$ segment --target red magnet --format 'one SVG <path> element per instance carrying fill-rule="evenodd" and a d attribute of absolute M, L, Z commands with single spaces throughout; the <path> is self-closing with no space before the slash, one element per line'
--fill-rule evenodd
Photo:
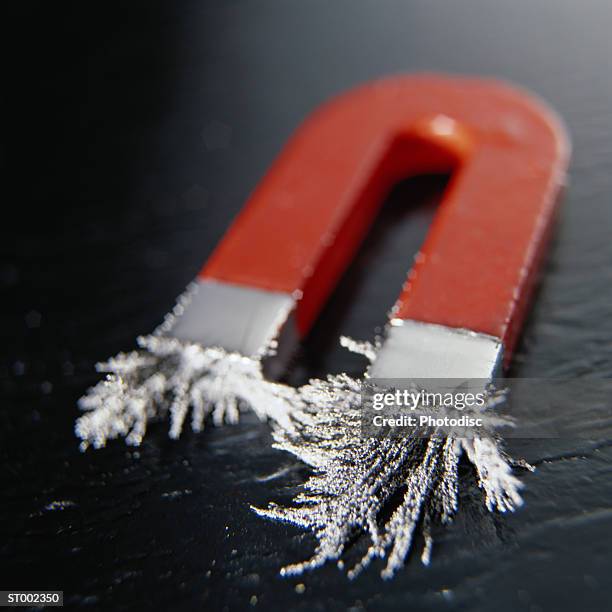
<path fill-rule="evenodd" d="M 198 279 L 199 293 L 170 333 L 176 337 L 249 355 L 260 355 L 275 341 L 305 335 L 357 250 L 387 193 L 397 181 L 423 173 L 450 173 L 451 179 L 429 232 L 390 315 L 387 337 L 370 374 L 389 377 L 491 377 L 501 363 L 508 366 L 548 240 L 569 157 L 569 142 L 561 121 L 543 102 L 518 88 L 493 80 L 423 75 L 387 79 L 357 88 L 329 102 L 313 113 L 293 136 L 203 268 Z"/>

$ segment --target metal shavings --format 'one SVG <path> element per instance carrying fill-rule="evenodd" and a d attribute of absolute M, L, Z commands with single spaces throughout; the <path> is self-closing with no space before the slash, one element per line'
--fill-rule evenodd
<path fill-rule="evenodd" d="M 365 555 L 347 574 L 353 579 L 376 558 L 386 559 L 386 566 L 380 575 L 389 579 L 401 568 L 412 544 L 415 531 L 419 526 L 426 542 L 420 560 L 429 565 L 433 543 L 432 525 L 450 523 L 458 509 L 458 463 L 464 453 L 474 466 L 488 511 L 512 511 L 522 504 L 520 480 L 512 474 L 511 461 L 503 452 L 500 440 L 493 435 L 472 439 L 432 434 L 428 439 L 414 435 L 404 438 L 363 438 L 360 426 L 361 402 L 361 383 L 345 374 L 312 381 L 300 389 L 303 410 L 309 415 L 291 432 L 276 426 L 274 433 L 275 447 L 291 453 L 313 468 L 314 472 L 294 499 L 295 506 L 283 507 L 272 504 L 266 509 L 253 509 L 261 516 L 298 525 L 313 532 L 319 543 L 311 559 L 282 568 L 281 575 L 297 575 L 333 560 L 343 567 L 342 555 L 357 534 L 368 534 L 371 543 Z M 345 341 L 345 346 L 367 355 L 373 346 Z M 389 518 L 382 518 L 384 510 L 391 510 Z"/>
<path fill-rule="evenodd" d="M 79 400 L 79 407 L 87 412 L 76 421 L 75 433 L 82 441 L 80 446 L 83 451 L 90 446 L 103 447 L 109 439 L 124 437 L 127 444 L 140 445 L 149 422 L 169 417 L 170 423 L 169 437 L 179 437 L 191 407 L 191 428 L 198 433 L 203 428 L 206 418 L 210 415 L 214 425 L 238 422 L 241 407 L 249 407 L 261 420 L 272 419 L 288 431 L 293 428 L 289 412 L 299 404 L 296 389 L 264 380 L 260 361 L 218 348 L 212 348 L 157 335 L 138 337 L 138 343 L 142 350 L 120 354 L 97 366 L 98 371 L 109 373 L 106 379 L 94 386 Z"/>
<path fill-rule="evenodd" d="M 192 282 L 187 286 L 185 290 L 177 299 L 172 311 L 166 314 L 163 321 L 155 330 L 153 335 L 159 336 L 163 336 L 170 332 L 180 316 L 184 314 L 185 310 L 199 290 L 199 286 L 197 282 Z"/>
<path fill-rule="evenodd" d="M 70 500 L 58 500 L 48 503 L 44 508 L 45 511 L 62 511 L 69 508 L 75 507 L 76 503 Z"/>
<path fill-rule="evenodd" d="M 376 360 L 378 349 L 380 348 L 380 344 L 373 344 L 367 341 L 357 341 L 352 338 L 345 336 L 340 336 L 340 345 L 354 353 L 364 356 L 372 363 Z"/>
<path fill-rule="evenodd" d="M 200 432 L 209 415 L 213 425 L 238 422 L 241 408 L 249 408 L 262 420 L 272 420 L 288 430 L 293 429 L 290 413 L 301 404 L 297 391 L 290 387 L 270 382 L 263 377 L 261 361 L 216 347 L 205 347 L 199 344 L 182 341 L 168 336 L 177 320 L 184 312 L 198 290 L 198 283 L 191 283 L 177 301 L 175 306 L 152 335 L 142 336 L 137 340 L 141 350 L 120 354 L 96 366 L 98 371 L 107 373 L 106 378 L 90 389 L 79 401 L 79 406 L 85 413 L 75 423 L 75 433 L 81 440 L 80 449 L 85 450 L 91 446 L 98 448 L 105 446 L 108 440 L 124 436 L 126 444 L 136 446 L 141 443 L 149 423 L 169 418 L 170 422 L 169 436 L 175 439 L 179 437 L 190 410 L 192 430 Z M 275 349 L 271 345 L 269 355 Z"/>

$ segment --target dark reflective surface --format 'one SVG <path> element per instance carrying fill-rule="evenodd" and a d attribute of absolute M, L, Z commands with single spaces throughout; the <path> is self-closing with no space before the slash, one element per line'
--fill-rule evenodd
<path fill-rule="evenodd" d="M 298 579 L 280 579 L 279 566 L 308 556 L 315 540 L 294 527 L 268 523 L 255 517 L 248 506 L 289 499 L 306 474 L 302 465 L 269 447 L 268 428 L 247 416 L 239 426 L 186 435 L 176 444 L 166 439 L 164 425 L 152 430 L 137 453 L 116 442 L 103 451 L 79 454 L 72 430 L 78 396 L 95 380 L 93 362 L 133 346 L 135 335 L 152 330 L 192 278 L 292 130 L 307 113 L 331 95 L 370 78 L 401 71 L 438 70 L 493 75 L 511 79 L 545 97 L 565 118 L 575 144 L 570 183 L 545 278 L 513 367 L 515 377 L 609 376 L 612 370 L 612 204 L 612 80 L 609 75 L 611 8 L 604 2 L 541 1 L 436 3 L 396 1 L 232 2 L 182 2 L 55 6 L 33 3 L 20 8 L 6 21 L 15 35 L 9 58 L 8 144 L 2 161 L 15 191 L 3 208 L 0 376 L 2 395 L 0 414 L 2 588 L 63 589 L 66 602 L 101 609 L 151 608 L 206 609 L 338 609 L 601 610 L 609 607 L 612 534 L 612 442 L 604 436 L 578 441 L 513 441 L 509 449 L 535 463 L 539 470 L 525 476 L 527 506 L 506 519 L 484 515 L 468 494 L 455 526 L 438 535 L 431 568 L 422 568 L 415 554 L 393 582 L 383 583 L 374 567 L 352 584 L 333 566 Z M 295 364 L 293 382 L 330 371 L 359 374 L 364 362 L 335 346 L 339 333 L 370 339 L 396 294 L 404 270 L 425 231 L 442 181 L 425 179 L 399 187 L 379 225 Z M 405 200 L 424 204 L 418 209 L 401 207 Z"/>

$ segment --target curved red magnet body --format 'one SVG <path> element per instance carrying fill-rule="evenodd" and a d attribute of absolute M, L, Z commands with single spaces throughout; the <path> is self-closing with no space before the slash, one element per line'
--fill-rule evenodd
<path fill-rule="evenodd" d="M 427 237 L 392 312 L 392 317 L 467 329 L 499 338 L 504 342 L 506 363 L 510 358 L 542 258 L 569 158 L 569 144 L 563 125 L 541 101 L 518 89 L 492 80 L 426 75 L 390 78 L 355 89 L 326 104 L 309 117 L 285 147 L 203 269 L 199 277 L 298 295 L 296 314 L 299 333 L 306 333 L 360 244 L 390 188 L 401 179 L 424 173 L 451 173 L 451 179 Z"/>

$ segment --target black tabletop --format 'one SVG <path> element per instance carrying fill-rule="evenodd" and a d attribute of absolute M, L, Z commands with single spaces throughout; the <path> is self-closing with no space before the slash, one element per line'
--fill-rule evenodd
<path fill-rule="evenodd" d="M 611 7 L 604 1 L 539 0 L 436 2 L 397 0 L 226 1 L 26 3 L 5 18 L 8 34 L 4 166 L 11 193 L 3 202 L 0 320 L 1 560 L 0 589 L 62 589 L 67 605 L 117 609 L 480 610 L 609 610 L 612 536 L 612 442 L 603 435 L 589 440 L 510 441 L 509 449 L 536 464 L 536 473 L 524 475 L 526 506 L 516 514 L 498 518 L 466 505 L 453 525 L 439 534 L 428 569 L 413 554 L 393 581 L 382 582 L 377 564 L 353 582 L 333 565 L 294 579 L 278 576 L 281 565 L 308 557 L 316 541 L 296 527 L 269 522 L 255 516 L 250 507 L 291 498 L 309 473 L 295 458 L 270 448 L 270 428 L 247 414 L 240 424 L 168 440 L 166 422 L 153 427 L 138 450 L 116 441 L 103 450 L 80 453 L 73 432 L 77 398 L 95 381 L 94 362 L 135 346 L 135 336 L 153 330 L 197 271 L 295 127 L 315 107 L 338 92 L 382 75 L 428 70 L 493 76 L 511 80 L 543 96 L 564 118 L 572 136 L 574 153 L 560 221 L 541 285 L 512 368 L 514 376 L 602 378 L 612 372 L 612 204 L 612 142 Z M 428 176 L 397 187 L 376 226 L 296 360 L 290 381 L 346 371 L 358 377 L 364 361 L 337 346 L 341 333 L 369 340 L 381 329 L 411 257 L 423 238 L 445 179 Z"/>

